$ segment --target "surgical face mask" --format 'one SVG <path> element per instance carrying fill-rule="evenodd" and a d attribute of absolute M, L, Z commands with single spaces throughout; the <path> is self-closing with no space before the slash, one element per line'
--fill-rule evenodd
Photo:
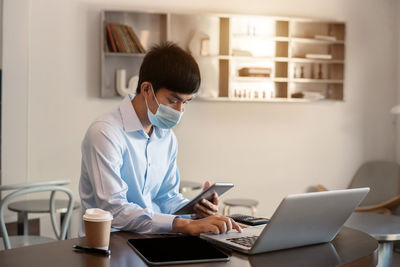
<path fill-rule="evenodd" d="M 178 124 L 183 114 L 183 110 L 182 112 L 180 112 L 172 108 L 165 105 L 161 104 L 158 102 L 153 89 L 152 87 L 151 89 L 158 105 L 158 110 L 157 108 L 156 114 L 153 114 L 148 107 L 147 100 L 146 101 L 147 110 L 148 114 L 148 117 L 151 123 L 155 126 L 160 127 L 158 128 L 168 129 L 172 128 Z"/>

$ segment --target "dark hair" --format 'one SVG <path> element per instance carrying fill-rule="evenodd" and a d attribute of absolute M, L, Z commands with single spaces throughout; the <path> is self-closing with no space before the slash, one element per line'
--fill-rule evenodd
<path fill-rule="evenodd" d="M 154 46 L 149 50 L 144 58 L 140 68 L 139 76 L 139 80 L 136 92 L 139 94 L 141 90 L 141 84 L 146 81 L 151 83 L 155 92 L 162 87 L 172 91 L 184 94 L 193 94 L 197 92 L 200 86 L 201 79 L 198 65 L 192 56 L 177 45 L 171 42 L 165 42 Z"/>

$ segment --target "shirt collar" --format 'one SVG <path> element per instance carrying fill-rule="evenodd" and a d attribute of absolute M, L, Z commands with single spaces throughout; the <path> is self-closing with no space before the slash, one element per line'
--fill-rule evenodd
<path fill-rule="evenodd" d="M 120 105 L 120 109 L 122 120 L 123 125 L 126 132 L 143 130 L 143 127 L 132 105 L 131 101 L 134 97 L 135 96 L 130 94 L 125 97 Z"/>
<path fill-rule="evenodd" d="M 119 107 L 122 119 L 123 126 L 125 131 L 127 132 L 136 131 L 141 131 L 145 133 L 142 125 L 138 117 L 136 112 L 133 107 L 131 101 L 136 96 L 132 94 L 128 94 L 123 100 Z M 155 132 L 157 137 L 163 137 L 167 131 L 170 131 L 167 129 L 160 129 L 159 127 L 153 126 L 153 136 Z"/>

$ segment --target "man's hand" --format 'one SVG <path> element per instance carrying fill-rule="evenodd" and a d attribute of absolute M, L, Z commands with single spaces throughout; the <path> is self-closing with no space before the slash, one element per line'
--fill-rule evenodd
<path fill-rule="evenodd" d="M 233 219 L 219 215 L 213 215 L 202 219 L 194 220 L 185 219 L 177 217 L 174 219 L 172 232 L 179 233 L 186 233 L 192 235 L 198 235 L 204 233 L 210 232 L 214 234 L 220 234 L 225 233 L 235 228 L 238 232 L 242 232 L 242 229 Z"/>
<path fill-rule="evenodd" d="M 209 201 L 205 199 L 202 199 L 200 203 L 196 203 L 193 208 L 196 213 L 201 217 L 205 217 L 213 215 L 216 215 L 218 212 L 219 199 L 217 193 L 214 193 L 213 197 L 212 202 Z M 210 187 L 212 184 L 208 181 L 206 181 L 203 187 L 203 191 Z"/>

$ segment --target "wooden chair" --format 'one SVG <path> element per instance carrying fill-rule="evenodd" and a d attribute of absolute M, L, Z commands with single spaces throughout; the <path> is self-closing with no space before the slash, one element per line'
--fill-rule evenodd
<path fill-rule="evenodd" d="M 370 192 L 356 210 L 359 212 L 371 212 L 387 214 L 391 214 L 395 213 L 400 204 L 400 165 L 395 162 L 385 161 L 371 161 L 366 163 L 365 163 L 358 169 L 351 182 L 348 188 L 370 187 Z M 322 185 L 317 185 L 317 191 L 326 191 L 327 189 Z"/>

